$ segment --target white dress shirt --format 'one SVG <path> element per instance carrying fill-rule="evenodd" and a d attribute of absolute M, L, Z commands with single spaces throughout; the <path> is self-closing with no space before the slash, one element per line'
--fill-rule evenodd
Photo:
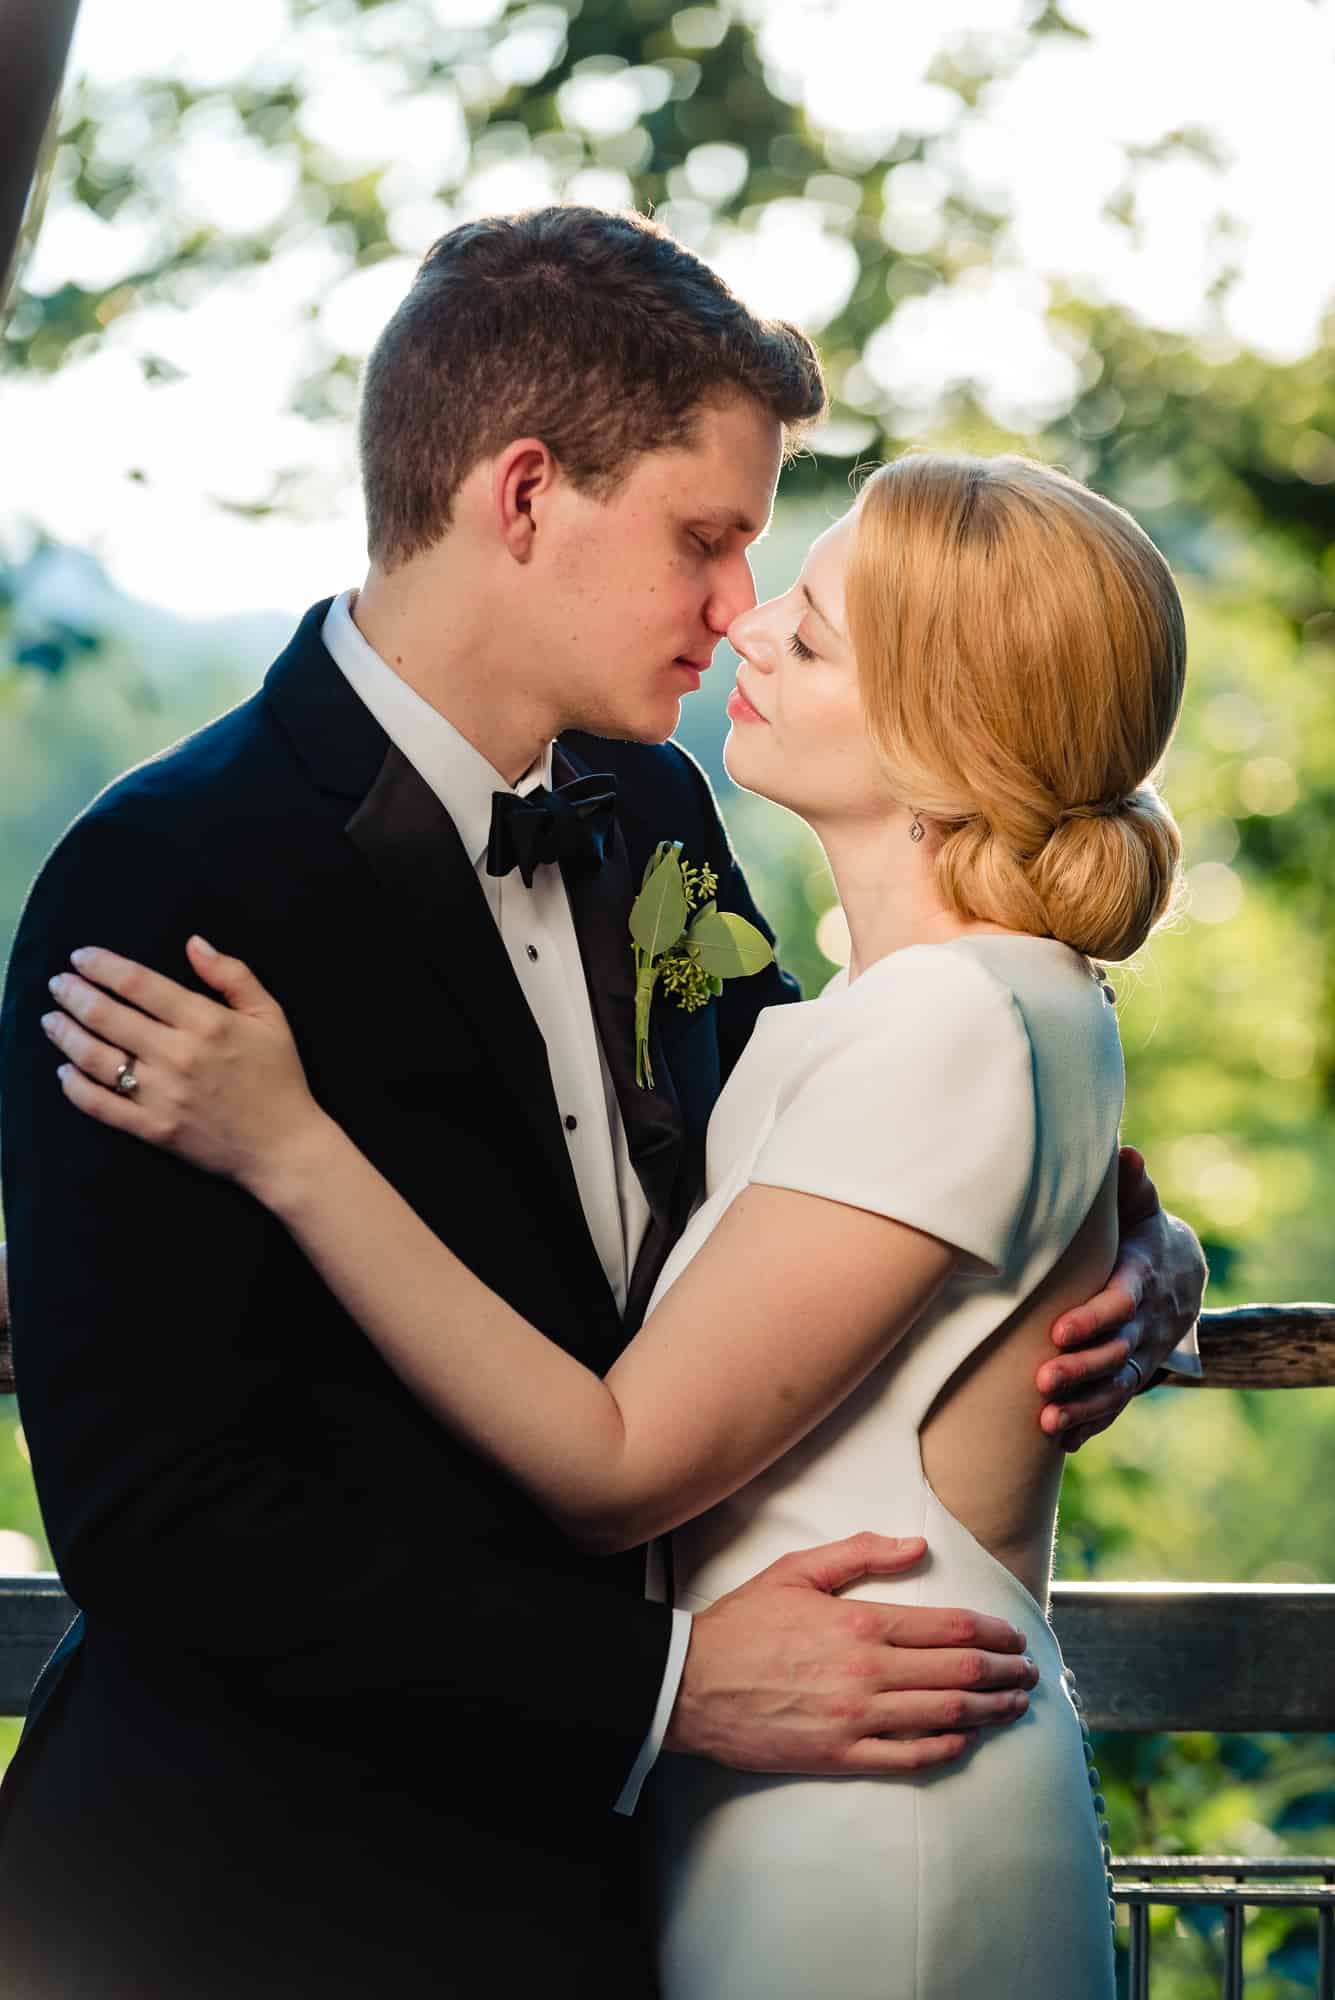
<path fill-rule="evenodd" d="M 560 867 L 541 864 L 527 888 L 518 870 L 498 879 L 485 871 L 494 793 L 512 789 L 476 748 L 374 651 L 354 622 L 355 591 L 347 591 L 333 601 L 321 631 L 325 646 L 359 698 L 449 812 L 477 876 L 519 984 L 545 1042 L 555 1095 L 589 1232 L 618 1307 L 624 1309 L 629 1279 L 649 1218 L 649 1209 L 633 1166 L 611 1076 L 593 1018 L 579 947 Z M 616 1803 L 617 1811 L 631 1813 L 661 1747 L 683 1671 L 690 1633 L 690 1614 L 676 1609 L 664 1680 L 648 1734 Z M 522 795 L 551 782 L 551 745 L 513 789 Z"/>

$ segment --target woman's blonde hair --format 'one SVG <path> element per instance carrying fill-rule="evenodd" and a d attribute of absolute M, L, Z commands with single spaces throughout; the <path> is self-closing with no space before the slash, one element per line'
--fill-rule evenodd
<path fill-rule="evenodd" d="M 877 471 L 862 489 L 847 591 L 849 622 L 870 729 L 896 797 L 942 825 L 936 876 L 949 905 L 963 916 L 1061 940 L 1096 959 L 1123 960 L 1138 949 L 1173 901 L 1180 861 L 1179 830 L 1152 781 L 1176 725 L 1185 678 L 1185 630 L 1180 600 L 1166 562 L 1126 512 L 1052 468 L 1015 455 L 988 458 L 909 454 Z"/>

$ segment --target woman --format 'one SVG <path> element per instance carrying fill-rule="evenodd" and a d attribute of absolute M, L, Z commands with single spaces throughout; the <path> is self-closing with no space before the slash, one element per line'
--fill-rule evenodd
<path fill-rule="evenodd" d="M 454 1258 L 313 1102 L 282 1013 L 244 967 L 192 939 L 191 962 L 232 1011 L 139 971 L 143 1013 L 70 984 L 58 996 L 96 1032 L 51 1015 L 65 1093 L 85 1111 L 232 1177 L 272 1210 L 414 1392 L 587 1546 L 619 1550 L 672 1528 L 679 1601 L 699 1608 L 798 1543 L 833 1539 L 867 1518 L 916 1522 L 932 1553 L 921 1573 L 850 1592 L 885 1602 L 972 1602 L 1025 1625 L 1041 1672 L 1026 1718 L 960 1765 L 906 1779 L 779 1779 L 676 1759 L 662 1784 L 663 1983 L 669 2000 L 829 1994 L 832 2000 L 953 2000 L 962 1993 L 1110 1997 L 1113 1968 L 1099 1821 L 1072 1691 L 1044 1616 L 1061 1455 L 1032 1422 L 1031 1374 L 1053 1316 L 1103 1281 L 1114 1255 L 1121 1050 L 1095 961 L 1134 953 L 1170 904 L 1178 863 L 1177 830 L 1150 782 L 1177 720 L 1186 659 L 1181 608 L 1166 565 L 1127 515 L 1058 473 L 1015 457 L 981 461 L 919 455 L 883 468 L 813 549 L 793 590 L 739 618 L 729 635 L 741 658 L 726 763 L 736 781 L 801 813 L 824 841 L 853 940 L 849 972 L 812 1003 L 767 1011 L 713 1114 L 705 1198 L 665 1268 L 647 1322 L 603 1381 L 545 1340 Z M 79 970 L 114 993 L 136 969 L 94 950 Z M 125 1050 L 139 1059 L 133 1100 L 111 1089 Z"/>

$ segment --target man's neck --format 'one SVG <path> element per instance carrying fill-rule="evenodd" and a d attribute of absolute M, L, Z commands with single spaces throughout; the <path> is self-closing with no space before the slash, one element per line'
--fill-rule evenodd
<path fill-rule="evenodd" d="M 557 721 L 519 691 L 500 686 L 485 643 L 465 618 L 456 619 L 447 631 L 441 607 L 443 592 L 409 583 L 399 571 L 391 581 L 373 569 L 351 602 L 351 614 L 358 631 L 383 662 L 458 731 L 511 786 L 541 758 L 557 731 Z"/>

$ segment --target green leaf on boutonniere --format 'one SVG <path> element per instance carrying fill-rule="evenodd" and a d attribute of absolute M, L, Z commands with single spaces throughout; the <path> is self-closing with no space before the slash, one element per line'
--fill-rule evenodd
<path fill-rule="evenodd" d="M 773 949 L 760 931 L 736 913 L 719 911 L 710 904 L 697 915 L 686 934 L 686 941 L 707 972 L 721 979 L 750 975 L 765 968 L 773 960 Z"/>
<path fill-rule="evenodd" d="M 732 912 L 719 912 L 712 898 L 718 881 L 708 863 L 694 868 L 681 859 L 681 842 L 661 842 L 650 857 L 629 920 L 635 971 L 635 1057 L 637 1085 L 652 1088 L 654 1081 L 648 1050 L 650 1013 L 655 987 L 660 978 L 673 1001 L 687 1012 L 697 1011 L 722 992 L 724 979 L 757 973 L 773 960 L 773 948 L 756 928 Z"/>
<path fill-rule="evenodd" d="M 680 857 L 682 846 L 681 842 L 664 841 L 659 843 L 649 855 L 642 877 L 642 887 L 647 885 L 651 876 L 667 854 L 672 853 Z"/>
<path fill-rule="evenodd" d="M 629 927 L 636 946 L 651 959 L 659 955 L 678 940 L 686 923 L 688 906 L 677 849 L 669 845 L 646 875 L 645 883 L 630 912 Z"/>

